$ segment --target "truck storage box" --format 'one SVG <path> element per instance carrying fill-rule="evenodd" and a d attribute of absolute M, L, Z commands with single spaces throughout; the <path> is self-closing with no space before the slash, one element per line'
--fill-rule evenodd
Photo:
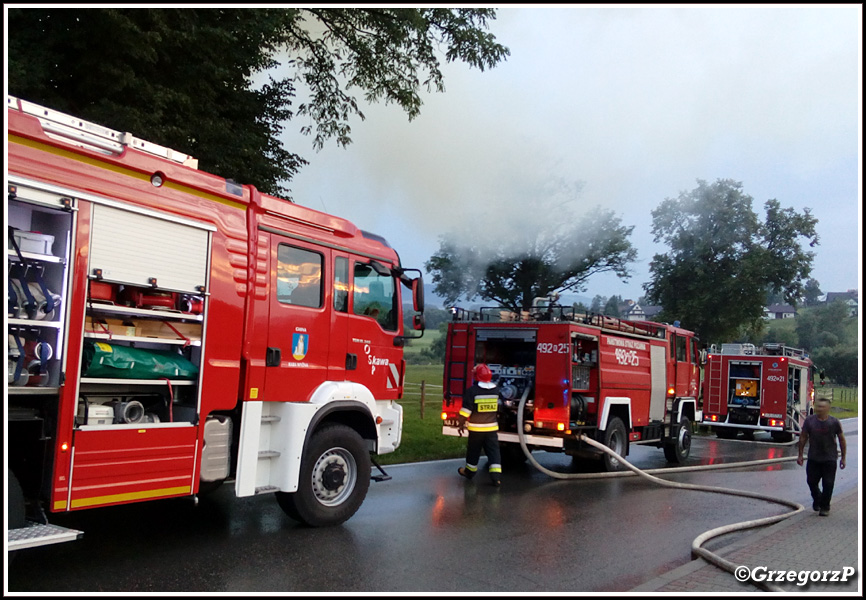
<path fill-rule="evenodd" d="M 54 238 L 54 236 L 30 231 L 15 230 L 13 233 L 15 241 L 22 252 L 28 252 L 46 255 L 51 255 Z"/>
<path fill-rule="evenodd" d="M 752 397 L 757 396 L 757 382 L 754 380 L 735 380 L 735 396 L 747 396 Z"/>
<path fill-rule="evenodd" d="M 115 412 L 113 407 L 99 404 L 87 404 L 80 402 L 78 409 L 78 423 L 84 425 L 103 425 L 112 424 L 115 416 Z M 85 413 L 86 415 L 86 423 L 85 420 Z"/>

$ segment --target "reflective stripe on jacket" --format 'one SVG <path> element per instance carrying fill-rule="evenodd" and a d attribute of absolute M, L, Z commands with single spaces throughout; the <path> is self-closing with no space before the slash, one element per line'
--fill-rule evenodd
<path fill-rule="evenodd" d="M 491 387 L 485 387 L 476 383 L 464 392 L 462 407 L 459 414 L 467 418 L 466 428 L 471 432 L 493 432 L 498 431 L 497 415 L 499 396 L 499 387 L 495 385 Z"/>

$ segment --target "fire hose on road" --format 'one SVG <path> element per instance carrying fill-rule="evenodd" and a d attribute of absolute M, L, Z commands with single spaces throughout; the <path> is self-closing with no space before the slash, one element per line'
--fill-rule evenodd
<path fill-rule="evenodd" d="M 522 427 L 517 427 L 518 438 L 522 449 L 530 463 L 538 470 L 556 479 L 583 479 L 630 476 L 634 474 L 661 486 L 752 498 L 793 508 L 795 510 L 780 515 L 731 524 L 713 529 L 702 534 L 692 541 L 692 555 L 701 557 L 720 568 L 733 574 L 737 566 L 701 546 L 711 539 L 737 531 L 769 525 L 788 518 L 803 511 L 804 507 L 799 503 L 758 493 L 741 490 L 668 481 L 655 476 L 650 473 L 678 473 L 744 466 L 759 466 L 765 464 L 793 461 L 796 457 L 788 457 L 724 464 L 642 470 L 637 468 L 606 446 L 582 434 L 577 435 L 578 439 L 610 455 L 632 472 L 624 471 L 600 473 L 561 473 L 549 470 L 538 462 L 529 450 Z M 523 423 L 523 412 L 529 390 L 527 386 L 518 406 L 518 424 Z M 768 591 L 782 592 L 782 589 L 764 582 L 752 582 Z"/>

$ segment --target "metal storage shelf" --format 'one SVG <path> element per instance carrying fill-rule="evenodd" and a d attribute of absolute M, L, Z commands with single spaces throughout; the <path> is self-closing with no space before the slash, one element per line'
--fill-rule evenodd
<path fill-rule="evenodd" d="M 46 327 L 58 329 L 62 326 L 62 322 L 52 321 L 44 321 L 27 319 L 13 318 L 9 318 L 6 323 L 11 326 L 28 327 Z"/>
<path fill-rule="evenodd" d="M 157 379 L 153 380 L 141 379 L 105 378 L 81 378 L 80 383 L 85 384 L 96 384 L 103 385 L 107 384 L 118 385 L 166 385 L 166 379 Z M 193 386 L 198 384 L 196 380 L 168 380 L 174 386 Z"/>
<path fill-rule="evenodd" d="M 109 313 L 135 316 L 165 320 L 185 320 L 203 322 L 203 316 L 199 315 L 155 309 L 141 309 L 117 305 L 98 303 L 93 302 L 88 304 L 88 311 L 93 312 Z"/>
<path fill-rule="evenodd" d="M 8 385 L 7 390 L 10 395 L 31 395 L 54 394 L 59 394 L 59 387 L 45 386 L 16 386 Z"/>
<path fill-rule="evenodd" d="M 118 341 L 146 343 L 180 345 L 201 346 L 201 340 L 190 340 L 166 338 L 146 337 L 131 336 L 111 335 L 107 333 L 89 332 L 85 332 L 83 337 L 111 341 Z"/>
<path fill-rule="evenodd" d="M 48 255 L 35 253 L 26 251 L 22 251 L 21 254 L 25 259 L 33 260 L 42 262 L 55 263 L 60 264 L 66 262 L 63 258 L 52 255 Z M 14 250 L 10 250 L 8 258 L 13 261 L 19 262 L 19 258 Z"/>

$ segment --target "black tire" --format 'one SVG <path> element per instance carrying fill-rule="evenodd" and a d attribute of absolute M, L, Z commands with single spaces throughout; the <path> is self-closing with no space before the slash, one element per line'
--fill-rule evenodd
<path fill-rule="evenodd" d="M 371 468 L 370 456 L 364 441 L 356 431 L 347 426 L 331 424 L 313 433 L 302 459 L 297 492 L 277 492 L 276 497 L 281 508 L 292 518 L 311 527 L 319 527 L 337 525 L 346 521 L 358 510 L 366 496 L 370 484 Z"/>
<path fill-rule="evenodd" d="M 500 443 L 500 453 L 503 466 L 519 466 L 527 462 L 527 457 L 519 443 Z"/>
<path fill-rule="evenodd" d="M 771 436 L 773 440 L 778 443 L 787 443 L 793 441 L 793 434 L 789 431 L 772 431 Z"/>
<path fill-rule="evenodd" d="M 627 454 L 628 443 L 628 439 L 625 426 L 619 417 L 613 417 L 609 421 L 603 437 L 603 444 L 610 448 L 619 455 L 623 457 Z M 604 470 L 609 472 L 616 471 L 623 471 L 625 467 L 622 462 L 614 458 L 607 453 L 603 453 L 602 458 L 602 463 Z"/>
<path fill-rule="evenodd" d="M 717 436 L 722 439 L 735 439 L 740 431 L 736 428 L 726 427 L 715 427 L 715 432 Z"/>
<path fill-rule="evenodd" d="M 26 505 L 23 490 L 15 474 L 10 471 L 8 473 L 9 484 L 8 497 L 8 529 L 18 529 L 26 526 Z"/>
<path fill-rule="evenodd" d="M 665 444 L 663 448 L 665 456 L 668 462 L 678 464 L 684 464 L 690 454 L 691 442 L 691 421 L 687 418 L 683 416 L 675 439 Z"/>

